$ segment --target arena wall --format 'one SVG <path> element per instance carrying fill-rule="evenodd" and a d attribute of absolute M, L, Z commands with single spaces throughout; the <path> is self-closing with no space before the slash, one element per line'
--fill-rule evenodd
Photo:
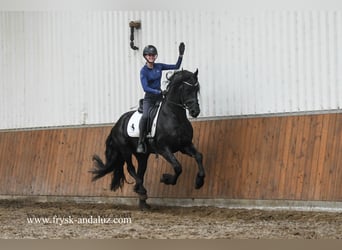
<path fill-rule="evenodd" d="M 194 143 L 204 155 L 204 164 L 207 172 L 206 183 L 200 191 L 193 188 L 197 168 L 193 159 L 178 155 L 185 169 L 176 186 L 165 186 L 159 182 L 161 174 L 173 171 L 162 158 L 151 157 L 146 177 L 146 185 L 150 197 L 230 199 L 242 199 L 320 201 L 341 201 L 341 144 L 342 70 L 342 12 L 338 10 L 245 10 L 234 11 L 229 8 L 205 9 L 186 11 L 175 10 L 53 11 L 0 11 L 0 173 L 2 177 L 0 184 L 0 195 L 47 196 L 135 197 L 130 184 L 115 193 L 108 190 L 111 177 L 91 183 L 92 154 L 97 153 L 103 156 L 105 140 L 110 130 L 112 124 L 126 111 L 134 108 L 143 94 L 139 81 L 139 71 L 144 62 L 140 50 L 147 44 L 157 45 L 159 52 L 158 61 L 168 63 L 176 61 L 178 42 L 185 41 L 186 49 L 182 67 L 189 70 L 199 69 L 201 115 L 199 119 L 192 121 L 195 131 Z M 141 28 L 134 31 L 136 50 L 130 48 L 130 21 L 141 21 Z"/>
<path fill-rule="evenodd" d="M 193 189 L 197 167 L 193 159 L 177 154 L 184 168 L 176 186 L 167 186 L 159 182 L 161 175 L 166 172 L 172 173 L 172 169 L 162 157 L 150 156 L 149 165 L 146 175 L 145 184 L 150 197 L 175 198 L 198 198 L 298 200 L 311 201 L 341 201 L 342 194 L 342 113 L 331 113 L 329 114 L 318 114 L 264 117 L 193 121 L 194 131 L 194 143 L 204 155 L 204 163 L 207 175 L 204 187 L 200 190 Z M 0 132 L 0 175 L 2 176 L 0 184 L 0 195 L 29 195 L 77 196 L 134 197 L 133 185 L 125 184 L 124 188 L 116 192 L 109 191 L 110 175 L 96 182 L 91 182 L 91 176 L 88 172 L 92 167 L 92 154 L 97 153 L 103 157 L 105 140 L 112 126 L 88 127 L 60 128 L 40 130 L 4 131 Z M 128 177 L 129 182 L 133 182 L 132 178 Z"/>

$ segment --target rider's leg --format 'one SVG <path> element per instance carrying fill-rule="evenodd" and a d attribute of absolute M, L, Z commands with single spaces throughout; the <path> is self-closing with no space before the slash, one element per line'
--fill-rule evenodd
<path fill-rule="evenodd" d="M 147 132 L 147 126 L 148 116 L 150 108 L 152 105 L 152 103 L 150 99 L 145 97 L 143 103 L 143 114 L 139 124 L 140 135 L 139 138 L 137 150 L 138 153 L 146 153 L 146 145 L 145 140 Z"/>
<path fill-rule="evenodd" d="M 137 149 L 137 153 L 146 153 L 146 145 L 145 140 L 146 136 L 147 124 L 147 117 L 146 119 L 143 115 L 142 117 L 139 124 L 139 128 L 140 132 L 138 144 Z"/>

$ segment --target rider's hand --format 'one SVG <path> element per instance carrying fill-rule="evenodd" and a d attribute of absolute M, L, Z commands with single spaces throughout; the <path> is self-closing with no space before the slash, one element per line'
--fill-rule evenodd
<path fill-rule="evenodd" d="M 166 96 L 167 92 L 166 90 L 162 90 L 161 93 L 163 96 Z"/>
<path fill-rule="evenodd" d="M 185 49 L 185 45 L 182 41 L 179 46 L 179 56 L 183 56 L 184 54 Z"/>

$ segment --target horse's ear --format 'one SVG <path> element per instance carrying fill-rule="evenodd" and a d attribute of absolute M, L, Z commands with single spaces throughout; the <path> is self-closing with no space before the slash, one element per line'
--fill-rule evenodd
<path fill-rule="evenodd" d="M 198 75 L 198 67 L 194 73 L 194 74 L 197 78 Z"/>
<path fill-rule="evenodd" d="M 174 72 L 170 71 L 169 70 L 166 74 L 167 81 L 168 79 L 169 81 L 172 76 Z"/>

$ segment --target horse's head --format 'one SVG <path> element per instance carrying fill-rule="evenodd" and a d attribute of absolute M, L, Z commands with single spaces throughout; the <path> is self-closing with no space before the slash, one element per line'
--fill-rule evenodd
<path fill-rule="evenodd" d="M 169 78 L 170 82 L 167 88 L 167 101 L 171 102 L 188 110 L 190 115 L 195 118 L 199 115 L 200 111 L 198 100 L 199 85 L 198 78 L 198 69 L 193 73 L 187 70 L 183 70 L 175 73 Z"/>

